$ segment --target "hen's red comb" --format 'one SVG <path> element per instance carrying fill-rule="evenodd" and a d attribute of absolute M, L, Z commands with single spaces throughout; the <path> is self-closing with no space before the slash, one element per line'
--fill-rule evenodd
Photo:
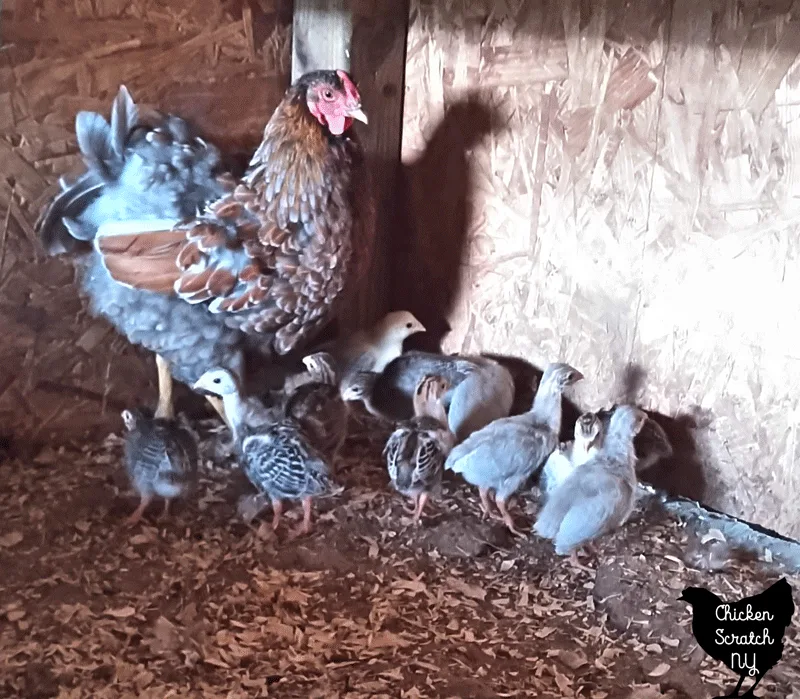
<path fill-rule="evenodd" d="M 347 97 L 360 102 L 360 95 L 355 85 L 348 74 L 348 73 L 342 70 L 335 71 L 342 81 Z"/>

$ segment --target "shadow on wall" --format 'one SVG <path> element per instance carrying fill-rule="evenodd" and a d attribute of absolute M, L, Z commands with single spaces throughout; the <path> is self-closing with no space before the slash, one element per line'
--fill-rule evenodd
<path fill-rule="evenodd" d="M 681 496 L 701 502 L 707 497 L 709 484 L 699 457 L 697 444 L 695 438 L 695 431 L 707 426 L 707 419 L 694 414 L 686 414 L 672 417 L 647 410 L 648 415 L 664 430 L 674 450 L 672 456 L 657 463 L 642 474 L 642 480 L 674 496 Z"/>
<path fill-rule="evenodd" d="M 472 194 L 474 183 L 470 151 L 492 132 L 497 121 L 492 109 L 471 94 L 467 99 L 449 106 L 444 117 L 431 138 L 423 155 L 414 163 L 404 167 L 401 174 L 399 201 L 403 203 L 392 252 L 396 265 L 393 271 L 393 308 L 408 308 L 426 327 L 429 332 L 410 339 L 409 348 L 437 351 L 443 337 L 450 329 L 446 319 L 450 316 L 461 282 L 461 262 L 473 213 Z"/>
<path fill-rule="evenodd" d="M 698 451 L 695 435 L 696 430 L 708 426 L 709 418 L 697 412 L 673 417 L 652 411 L 646 411 L 649 417 L 663 429 L 673 449 L 672 455 L 659 461 L 642 473 L 642 480 L 674 496 L 682 496 L 701 502 L 708 494 L 708 483 Z M 638 403 L 637 397 L 643 394 L 646 383 L 646 370 L 641 365 L 628 363 L 621 375 L 617 403 Z M 639 454 L 644 446 L 643 440 L 638 438 L 634 442 Z"/>

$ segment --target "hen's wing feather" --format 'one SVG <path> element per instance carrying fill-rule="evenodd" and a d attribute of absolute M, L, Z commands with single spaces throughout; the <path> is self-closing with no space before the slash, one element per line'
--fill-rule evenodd
<path fill-rule="evenodd" d="M 228 315 L 227 322 L 247 332 L 273 333 L 275 350 L 285 354 L 318 330 L 328 320 L 331 308 L 353 277 L 353 243 L 359 236 L 353 214 L 358 180 L 365 177 L 363 154 L 352 137 L 330 141 L 319 128 L 309 128 L 301 149 L 296 138 L 270 138 L 281 124 L 286 129 L 299 128 L 280 116 L 268 124 L 264 142 L 253 158 L 250 169 L 238 186 L 209 206 L 200 218 L 158 230 L 146 224 L 140 232 L 128 230 L 126 236 L 136 240 L 111 242 L 111 237 L 120 237 L 117 229 L 106 228 L 95 244 L 108 271 L 117 282 L 160 293 L 173 293 L 189 303 L 207 302 L 210 312 Z M 295 113 L 296 121 L 305 121 Z M 359 250 L 359 257 L 368 252 Z"/>
<path fill-rule="evenodd" d="M 118 157 L 122 158 L 125 150 L 127 138 L 132 129 L 137 125 L 139 113 L 136 105 L 124 84 L 120 88 L 112 106 L 110 132 L 110 147 Z"/>

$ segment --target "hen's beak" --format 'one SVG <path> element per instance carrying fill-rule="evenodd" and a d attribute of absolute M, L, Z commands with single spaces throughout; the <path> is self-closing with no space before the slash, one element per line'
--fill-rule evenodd
<path fill-rule="evenodd" d="M 368 119 L 362 108 L 360 106 L 348 112 L 348 116 L 359 121 L 363 122 L 364 124 L 368 124 Z"/>

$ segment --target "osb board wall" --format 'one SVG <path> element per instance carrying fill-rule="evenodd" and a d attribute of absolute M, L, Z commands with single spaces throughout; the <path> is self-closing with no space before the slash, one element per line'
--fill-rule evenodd
<path fill-rule="evenodd" d="M 540 366 L 557 358 L 571 362 L 588 376 L 574 394 L 581 408 L 595 409 L 620 398 L 634 399 L 662 416 L 680 450 L 665 477 L 672 489 L 700 497 L 715 507 L 793 536 L 800 536 L 800 471 L 796 458 L 800 409 L 800 357 L 795 320 L 800 316 L 798 161 L 800 154 L 800 15 L 789 1 L 641 0 L 635 3 L 610 0 L 524 0 L 452 2 L 412 0 L 407 66 L 403 153 L 410 190 L 409 233 L 399 250 L 409 268 L 396 299 L 432 322 L 437 298 L 452 328 L 443 345 L 449 351 L 490 351 L 521 356 Z"/>
<path fill-rule="evenodd" d="M 155 394 L 155 367 L 150 354 L 135 351 L 105 323 L 90 316 L 78 292 L 71 263 L 43 255 L 32 227 L 43 202 L 57 190 L 57 176 L 80 169 L 74 137 L 74 116 L 79 109 L 97 110 L 108 117 L 111 101 L 121 83 L 126 84 L 137 101 L 180 114 L 194 122 L 206 136 L 228 149 L 252 150 L 288 82 L 291 3 L 277 0 L 248 3 L 184 0 L 6 0 L 3 4 L 3 47 L 0 57 L 0 323 L 0 427 L 22 442 L 69 438 L 117 423 L 120 408 L 134 401 L 153 401 Z"/>

